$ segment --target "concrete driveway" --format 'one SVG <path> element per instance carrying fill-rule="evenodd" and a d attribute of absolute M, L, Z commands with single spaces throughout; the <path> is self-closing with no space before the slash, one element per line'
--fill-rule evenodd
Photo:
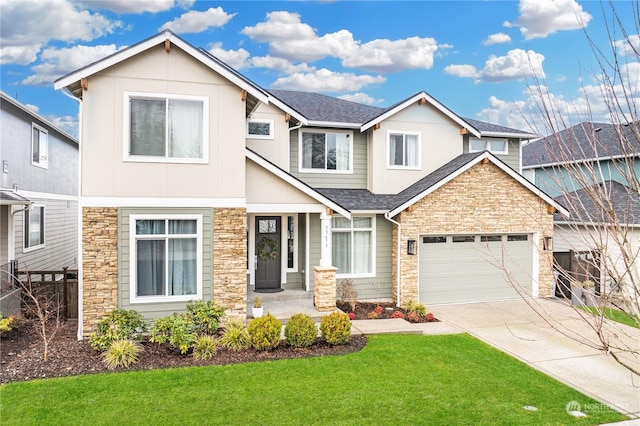
<path fill-rule="evenodd" d="M 491 345 L 510 354 L 543 372 L 595 399 L 635 418 L 640 418 L 640 377 L 635 377 L 611 357 L 588 345 L 591 338 L 597 345 L 594 333 L 576 311 L 563 301 L 552 299 L 537 299 L 528 301 L 523 300 L 429 307 L 441 321 L 458 327 Z M 622 339 L 622 343 L 640 351 L 640 330 L 622 325 L 622 332 L 612 339 Z"/>

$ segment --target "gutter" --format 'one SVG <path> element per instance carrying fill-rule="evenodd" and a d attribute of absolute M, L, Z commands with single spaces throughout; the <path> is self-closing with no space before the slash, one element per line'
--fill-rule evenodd
<path fill-rule="evenodd" d="M 398 230 L 397 245 L 397 267 L 396 265 L 397 271 L 396 281 L 397 291 L 397 297 L 396 306 L 400 308 L 401 302 L 400 292 L 401 286 L 400 287 L 401 279 L 401 261 L 400 257 L 401 251 L 401 224 L 393 219 L 389 216 L 389 210 L 384 214 L 384 218 L 390 222 L 396 225 Z"/>

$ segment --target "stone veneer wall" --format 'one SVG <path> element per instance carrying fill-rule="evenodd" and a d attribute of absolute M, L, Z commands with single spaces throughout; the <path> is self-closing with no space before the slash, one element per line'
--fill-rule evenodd
<path fill-rule="evenodd" d="M 336 308 L 336 278 L 337 268 L 331 267 L 314 266 L 315 278 L 314 301 L 316 310 L 321 312 L 326 311 L 334 311 Z"/>
<path fill-rule="evenodd" d="M 117 308 L 118 300 L 118 208 L 84 207 L 82 217 L 82 245 L 83 261 L 82 278 L 83 335 L 88 335 L 96 331 L 95 326 L 98 321 L 112 310 Z"/>
<path fill-rule="evenodd" d="M 223 306 L 226 310 L 226 319 L 235 319 L 246 320 L 247 290 L 246 261 L 247 257 L 246 226 L 246 209 L 240 208 L 215 208 L 214 213 L 213 240 L 213 298 L 218 305 Z"/>
<path fill-rule="evenodd" d="M 406 254 L 407 239 L 416 239 L 420 245 L 419 234 L 497 233 L 508 232 L 538 232 L 539 241 L 534 242 L 539 246 L 539 297 L 547 297 L 551 295 L 553 279 L 552 252 L 542 250 L 544 236 L 551 236 L 553 232 L 553 215 L 548 213 L 548 204 L 490 162 L 485 164 L 479 163 L 393 218 L 402 224 L 401 237 L 401 285 L 400 304 L 418 299 L 419 256 Z M 393 300 L 398 301 L 396 281 L 397 271 L 397 227 L 394 226 L 393 239 Z M 429 300 L 420 302 L 428 305 Z"/>

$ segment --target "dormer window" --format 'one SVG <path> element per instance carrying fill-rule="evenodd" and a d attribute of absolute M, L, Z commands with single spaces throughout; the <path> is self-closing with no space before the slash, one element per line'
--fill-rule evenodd
<path fill-rule="evenodd" d="M 508 143 L 506 140 L 490 139 L 479 139 L 471 138 L 469 144 L 469 153 L 484 151 L 488 151 L 494 154 L 500 154 L 504 155 L 508 154 Z"/>
<path fill-rule="evenodd" d="M 338 173 L 351 173 L 352 169 L 352 132 L 301 131 L 300 139 L 300 172 L 317 172 L 326 171 Z"/>
<path fill-rule="evenodd" d="M 247 122 L 247 138 L 260 139 L 274 139 L 273 120 L 253 119 L 249 119 Z"/>

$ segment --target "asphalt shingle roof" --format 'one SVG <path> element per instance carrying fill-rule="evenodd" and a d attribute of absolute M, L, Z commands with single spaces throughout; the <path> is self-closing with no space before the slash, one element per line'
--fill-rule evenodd
<path fill-rule="evenodd" d="M 477 120 L 469 118 L 462 117 L 463 120 L 468 123 L 473 127 L 481 132 L 496 133 L 507 133 L 526 134 L 527 132 L 520 130 L 487 122 Z"/>
<path fill-rule="evenodd" d="M 638 155 L 640 151 L 640 123 L 636 122 L 628 125 L 617 125 L 606 123 L 584 122 L 546 137 L 531 142 L 523 146 L 522 153 L 522 160 L 523 166 L 534 166 L 590 160 L 598 158 L 605 158 L 633 154 Z"/>
<path fill-rule="evenodd" d="M 640 224 L 640 195 L 631 188 L 615 181 L 606 181 L 586 189 L 582 189 L 558 196 L 554 200 L 568 209 L 571 215 L 568 219 L 558 214 L 554 215 L 554 220 L 562 222 L 570 221 L 605 224 L 609 223 L 630 224 Z M 599 201 L 610 201 L 611 209 L 602 208 Z"/>

